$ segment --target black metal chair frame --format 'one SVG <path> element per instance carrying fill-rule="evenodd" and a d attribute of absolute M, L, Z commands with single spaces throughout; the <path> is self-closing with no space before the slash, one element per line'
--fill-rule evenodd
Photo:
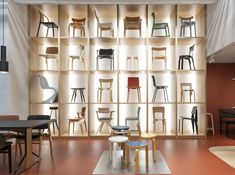
<path fill-rule="evenodd" d="M 96 69 L 99 70 L 99 59 L 103 59 L 107 58 L 105 59 L 110 59 L 110 70 L 114 70 L 114 50 L 112 49 L 99 49 L 101 50 L 97 50 L 96 65 Z"/>
<path fill-rule="evenodd" d="M 153 86 L 155 87 L 154 94 L 152 100 L 152 102 L 156 102 L 155 101 L 157 95 L 157 91 L 162 89 L 164 94 L 164 98 L 165 102 L 169 102 L 169 100 L 167 90 L 168 86 L 157 86 L 156 83 L 154 75 L 152 75 Z"/>
<path fill-rule="evenodd" d="M 189 47 L 189 54 L 187 55 L 180 55 L 179 57 L 178 66 L 178 70 L 183 70 L 183 66 L 184 60 L 188 60 L 190 69 L 191 71 L 192 69 L 191 63 L 193 66 L 193 70 L 196 70 L 194 62 L 193 54 L 194 50 L 195 44 Z"/>

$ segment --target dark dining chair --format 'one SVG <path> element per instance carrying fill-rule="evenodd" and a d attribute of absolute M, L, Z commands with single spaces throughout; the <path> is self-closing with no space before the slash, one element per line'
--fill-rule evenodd
<path fill-rule="evenodd" d="M 110 70 L 113 70 L 114 68 L 114 50 L 112 49 L 99 49 L 101 50 L 97 50 L 96 65 L 96 69 L 99 70 L 99 60 L 102 59 L 110 59 Z"/>
<path fill-rule="evenodd" d="M 6 136 L 5 135 L 0 133 L 0 153 L 4 154 L 8 154 L 8 159 L 9 173 L 12 173 L 12 155 L 11 148 L 12 142 L 8 142 L 6 139 Z"/>
<path fill-rule="evenodd" d="M 194 35 L 196 38 L 196 21 L 192 21 L 193 17 L 193 16 L 189 17 L 180 17 L 181 23 L 180 33 L 180 37 L 183 37 L 181 36 L 185 37 L 185 29 L 188 28 L 190 29 L 190 37 L 192 37 L 192 27 L 194 27 Z"/>
<path fill-rule="evenodd" d="M 141 23 L 142 19 L 138 16 L 139 17 L 127 17 L 127 15 L 124 19 L 124 37 L 126 37 L 126 30 L 139 30 L 139 35 L 141 38 Z"/>
<path fill-rule="evenodd" d="M 57 29 L 58 29 L 58 25 L 54 22 L 50 21 L 48 17 L 45 15 L 39 10 L 38 9 L 39 15 L 40 16 L 39 23 L 37 33 L 37 37 L 39 36 L 40 28 L 41 25 L 43 25 L 48 28 L 47 29 L 46 37 L 48 37 L 49 28 L 50 29 L 52 29 L 53 35 L 53 37 L 55 37 L 55 33 L 54 30 Z"/>
<path fill-rule="evenodd" d="M 156 102 L 155 101 L 157 95 L 157 91 L 159 90 L 163 90 L 164 96 L 164 98 L 165 102 L 169 102 L 167 90 L 168 86 L 163 85 L 159 86 L 157 86 L 156 81 L 154 75 L 152 75 L 153 86 L 155 87 L 154 94 L 152 100 L 152 102 Z"/>
<path fill-rule="evenodd" d="M 191 113 L 191 117 L 181 116 L 180 115 L 179 122 L 179 131 L 180 133 L 180 129 L 183 136 L 183 131 L 184 125 L 183 127 L 184 121 L 185 120 L 191 121 L 192 124 L 193 134 L 195 129 L 196 129 L 196 134 L 198 134 L 198 115 L 197 106 L 193 106 Z"/>
<path fill-rule="evenodd" d="M 156 22 L 156 19 L 155 14 L 153 11 L 152 14 L 151 14 L 153 18 L 153 24 L 152 28 L 151 37 L 154 37 L 154 31 L 157 30 L 164 30 L 165 32 L 165 36 L 168 37 L 170 36 L 170 33 L 168 23 L 162 22 L 163 23 Z M 159 36 L 158 34 L 157 36 Z"/>
<path fill-rule="evenodd" d="M 179 57 L 178 66 L 178 70 L 183 70 L 184 64 L 184 60 L 187 60 L 189 64 L 190 70 L 192 70 L 192 66 L 193 66 L 193 70 L 196 70 L 194 62 L 193 54 L 194 52 L 195 44 L 189 47 L 189 54 L 187 55 L 180 55 Z"/>

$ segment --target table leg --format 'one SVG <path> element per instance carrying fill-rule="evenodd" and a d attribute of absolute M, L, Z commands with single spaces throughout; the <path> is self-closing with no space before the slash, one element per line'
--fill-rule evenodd
<path fill-rule="evenodd" d="M 117 158 L 117 143 L 113 143 L 113 154 L 112 158 L 113 156 L 112 163 L 113 168 L 117 168 L 117 161 L 118 163 Z"/>
<path fill-rule="evenodd" d="M 26 162 L 26 168 L 29 168 L 32 164 L 32 130 L 33 129 L 29 128 L 27 129 L 26 130 L 26 135 L 25 142 L 25 146 Z"/>
<path fill-rule="evenodd" d="M 156 161 L 156 140 L 154 139 L 152 139 L 152 146 L 153 156 L 153 160 Z"/>

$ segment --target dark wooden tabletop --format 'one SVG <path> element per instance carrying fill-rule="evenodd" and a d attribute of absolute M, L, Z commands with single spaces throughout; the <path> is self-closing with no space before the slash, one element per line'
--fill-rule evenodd
<path fill-rule="evenodd" d="M 0 121 L 0 129 L 13 129 L 11 128 L 17 129 L 21 129 L 34 128 L 42 125 L 47 124 L 52 121 L 48 120 L 12 120 L 10 121 Z"/>

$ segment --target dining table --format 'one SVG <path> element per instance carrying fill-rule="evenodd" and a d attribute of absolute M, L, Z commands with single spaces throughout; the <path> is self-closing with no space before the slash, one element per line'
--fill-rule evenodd
<path fill-rule="evenodd" d="M 25 152 L 20 161 L 14 174 L 20 170 L 22 167 L 22 170 L 24 170 L 32 166 L 38 162 L 39 162 L 40 159 L 37 160 L 39 161 L 33 162 L 32 143 L 32 129 L 41 126 L 41 125 L 50 124 L 51 120 L 12 120 L 10 121 L 0 121 L 0 130 L 15 131 L 21 133 L 22 133 L 26 136 L 24 137 L 25 141 Z M 25 164 L 22 164 L 24 160 L 25 160 Z"/>

